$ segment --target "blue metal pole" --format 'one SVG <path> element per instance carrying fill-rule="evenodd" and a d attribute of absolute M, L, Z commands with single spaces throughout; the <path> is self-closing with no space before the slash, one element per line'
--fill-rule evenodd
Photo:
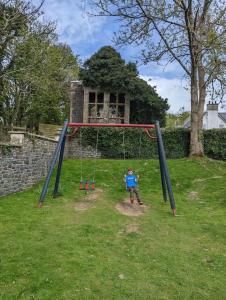
<path fill-rule="evenodd" d="M 176 212 L 176 208 L 175 204 L 174 195 L 172 189 L 169 173 L 167 165 L 166 158 L 163 141 L 160 126 L 158 120 L 156 123 L 156 129 L 158 140 L 159 148 L 161 155 L 162 160 L 162 164 L 164 169 L 166 183 L 169 196 L 171 208 L 174 216 L 175 216 Z"/>
<path fill-rule="evenodd" d="M 165 173 L 164 168 L 163 161 L 160 148 L 159 143 L 159 139 L 157 139 L 158 150 L 159 162 L 160 171 L 161 177 L 162 190 L 163 194 L 163 198 L 166 203 L 167 200 L 167 192 L 166 188 Z"/>
<path fill-rule="evenodd" d="M 54 168 L 55 165 L 58 158 L 59 152 L 64 138 L 67 130 L 68 122 L 69 121 L 65 120 L 63 128 L 61 133 L 55 150 L 53 155 L 49 170 L 48 171 L 42 190 L 39 201 L 38 206 L 39 207 L 41 207 L 44 201 L 47 191 L 50 181 Z"/>
<path fill-rule="evenodd" d="M 63 139 L 60 151 L 60 154 L 58 164 L 57 173 L 55 183 L 53 194 L 53 197 L 55 197 L 59 196 L 59 191 L 58 193 L 60 178 L 61 172 L 63 160 L 65 144 L 66 140 L 66 134 Z"/>

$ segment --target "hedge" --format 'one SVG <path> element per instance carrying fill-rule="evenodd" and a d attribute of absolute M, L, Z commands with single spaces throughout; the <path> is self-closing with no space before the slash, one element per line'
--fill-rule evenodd
<path fill-rule="evenodd" d="M 226 129 L 210 129 L 212 130 L 207 130 L 203 131 L 204 151 L 206 156 L 207 156 L 214 159 L 222 160 L 226 160 Z"/>
<path fill-rule="evenodd" d="M 90 146 L 94 148 L 96 147 L 97 135 L 98 131 L 98 140 L 97 149 L 101 152 L 103 157 L 108 158 L 124 158 L 124 152 L 125 154 L 125 158 L 135 159 L 140 158 L 144 159 L 147 158 L 156 158 L 158 157 L 156 140 L 150 140 L 146 133 L 142 129 L 120 128 L 81 128 L 78 134 L 77 138 L 82 141 L 83 147 Z M 190 134 L 188 130 L 182 129 L 178 129 L 174 130 L 163 130 L 163 136 L 165 147 L 167 157 L 174 158 L 180 158 L 188 156 L 189 146 L 189 138 Z M 152 135 L 155 135 L 155 131 L 152 131 Z M 125 146 L 123 146 L 123 139 L 124 143 Z"/>
<path fill-rule="evenodd" d="M 139 158 L 143 159 L 150 158 L 157 159 L 157 145 L 156 140 L 150 140 L 145 132 L 141 129 L 121 128 L 90 128 L 81 128 L 77 138 L 82 141 L 83 146 L 90 146 L 94 148 L 96 147 L 97 133 L 98 131 L 98 143 L 97 147 L 105 158 L 123 158 L 125 153 L 125 158 L 135 159 Z M 181 128 L 179 129 L 172 129 L 162 130 L 163 139 L 167 158 L 180 158 L 187 157 L 189 153 L 190 139 L 190 130 Z M 226 129 L 213 129 L 211 130 L 204 130 L 203 135 L 204 151 L 205 155 L 211 158 L 221 160 L 226 160 Z M 125 147 L 123 147 L 123 138 L 125 143 Z M 151 131 L 154 136 L 156 131 Z"/>

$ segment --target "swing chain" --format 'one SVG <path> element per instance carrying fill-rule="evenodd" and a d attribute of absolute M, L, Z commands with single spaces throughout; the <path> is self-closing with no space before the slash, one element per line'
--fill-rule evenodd
<path fill-rule="evenodd" d="M 123 157 L 125 161 L 126 155 L 125 142 L 125 129 L 123 129 L 123 144 L 122 142 L 123 150 Z"/>
<path fill-rule="evenodd" d="M 80 127 L 80 182 L 84 181 L 83 180 L 83 154 L 82 139 L 82 130 Z"/>
<path fill-rule="evenodd" d="M 97 161 L 98 149 L 99 135 L 99 128 L 98 128 L 96 136 L 96 140 L 95 151 L 95 156 L 94 169 L 93 178 L 93 182 L 95 182 L 96 170 Z"/>

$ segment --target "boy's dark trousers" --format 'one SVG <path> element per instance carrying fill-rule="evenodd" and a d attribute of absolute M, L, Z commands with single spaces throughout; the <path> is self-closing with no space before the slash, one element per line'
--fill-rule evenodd
<path fill-rule="evenodd" d="M 139 192 L 137 187 L 128 187 L 128 191 L 130 192 L 130 200 L 132 204 L 133 202 L 133 194 L 137 195 L 136 196 L 136 198 L 139 204 L 142 202 L 140 198 Z"/>

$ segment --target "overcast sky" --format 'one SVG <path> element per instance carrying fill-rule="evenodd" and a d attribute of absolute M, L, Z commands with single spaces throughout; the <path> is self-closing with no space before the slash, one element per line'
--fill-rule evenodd
<path fill-rule="evenodd" d="M 58 31 L 60 41 L 69 44 L 75 54 L 79 56 L 82 61 L 88 58 L 97 51 L 101 47 L 107 45 L 115 46 L 112 41 L 114 31 L 116 31 L 118 24 L 112 19 L 101 17 L 90 17 L 88 13 L 91 10 L 87 0 L 45 0 L 45 3 L 43 7 L 44 14 L 44 18 L 48 20 L 56 20 L 57 24 L 57 33 Z M 186 88 L 186 82 L 182 78 L 181 68 L 175 63 L 163 68 L 155 64 L 143 66 L 138 62 L 138 69 L 141 77 L 149 82 L 157 88 L 157 92 L 164 98 L 168 98 L 170 106 L 170 112 L 176 113 L 183 105 L 187 111 L 190 109 L 189 93 Z M 115 48 L 121 53 L 123 60 L 136 62 L 139 54 L 137 48 L 137 47 Z M 33 0 L 34 5 L 40 2 L 37 0 Z"/>

